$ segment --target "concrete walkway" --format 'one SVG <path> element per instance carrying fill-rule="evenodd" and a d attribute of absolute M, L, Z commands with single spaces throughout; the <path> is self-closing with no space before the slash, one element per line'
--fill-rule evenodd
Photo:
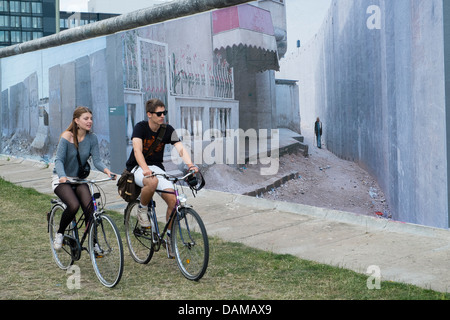
<path fill-rule="evenodd" d="M 201 215 L 204 221 L 209 235 L 216 236 L 228 241 L 240 242 L 249 246 L 278 253 L 292 254 L 300 258 L 353 270 L 367 275 L 369 284 L 377 284 L 370 276 L 377 276 L 377 269 L 382 281 L 392 281 L 409 283 L 425 288 L 445 292 L 450 292 L 450 232 L 446 230 L 390 221 L 381 219 L 296 204 L 272 201 L 245 196 L 208 190 L 201 190 L 195 199 L 188 193 L 188 201 Z M 0 177 L 21 186 L 33 188 L 42 193 L 53 194 L 49 184 L 53 165 L 0 155 Z M 116 182 L 107 182 L 101 185 L 106 194 L 108 209 L 122 212 L 126 204 L 117 194 Z M 90 178 L 105 177 L 102 173 L 92 172 Z M 157 196 L 156 201 L 162 201 Z"/>

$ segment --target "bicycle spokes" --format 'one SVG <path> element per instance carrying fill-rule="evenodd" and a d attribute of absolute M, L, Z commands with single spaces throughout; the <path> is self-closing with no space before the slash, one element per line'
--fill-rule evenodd
<path fill-rule="evenodd" d="M 206 271 L 209 259 L 209 245 L 205 227 L 199 215 L 192 208 L 182 208 L 184 216 L 184 219 L 175 219 L 174 224 L 175 226 L 172 231 L 172 236 L 173 250 L 175 254 L 177 263 L 183 275 L 190 280 L 198 280 L 203 276 Z"/>
<path fill-rule="evenodd" d="M 66 251 L 69 255 L 70 253 L 74 261 L 78 261 L 80 259 L 81 255 L 81 246 L 79 242 L 73 237 L 69 235 L 65 235 L 64 238 L 63 243 L 64 245 L 62 249 Z"/>
<path fill-rule="evenodd" d="M 152 241 L 152 236 L 147 229 L 142 229 L 138 221 L 137 216 L 138 201 L 129 204 L 126 209 L 124 216 L 125 230 L 127 242 L 128 247 L 132 257 L 135 261 L 139 263 L 144 264 L 148 263 L 151 259 L 154 251 Z"/>
<path fill-rule="evenodd" d="M 122 275 L 123 269 L 123 256 L 122 243 L 119 232 L 115 224 L 111 218 L 105 215 L 101 215 L 93 224 L 90 229 L 89 248 L 91 259 L 96 275 L 103 284 L 108 287 L 113 287 L 118 283 Z"/>
<path fill-rule="evenodd" d="M 189 249 L 191 249 L 194 245 L 195 247 L 195 242 L 192 236 L 191 235 L 191 231 L 190 231 L 188 219 L 184 219 L 182 218 L 178 220 L 179 233 L 181 240 L 181 241 L 184 245 L 186 247 Z M 189 237 L 190 242 L 186 242 L 186 241 L 184 238 L 187 236 L 188 239 Z M 182 232 L 182 228 L 186 229 L 185 230 L 185 232 Z M 183 217 L 185 216 L 183 213 Z"/>
<path fill-rule="evenodd" d="M 151 229 L 147 228 L 141 227 L 137 224 L 134 229 L 133 233 L 136 238 L 141 244 L 149 249 L 152 247 L 150 246 L 148 246 L 147 243 L 148 241 L 152 241 L 152 238 Z"/>
<path fill-rule="evenodd" d="M 129 203 L 124 213 L 124 221 L 128 247 L 131 255 L 136 262 L 141 263 L 148 263 L 151 259 L 154 252 L 159 250 L 161 245 L 166 248 L 167 251 L 173 253 L 167 256 L 171 258 L 174 256 L 178 266 L 181 272 L 187 279 L 196 281 L 202 278 L 206 271 L 209 260 L 209 245 L 205 226 L 199 215 L 190 207 L 183 205 L 178 195 L 178 190 L 172 192 L 165 192 L 177 195 L 177 205 L 173 210 L 168 221 L 160 234 L 157 222 L 154 203 L 150 202 L 149 215 L 152 225 L 151 234 L 140 228 L 137 219 L 139 200 Z M 171 231 L 169 238 L 165 239 L 166 231 L 168 234 L 169 226 Z M 177 182 L 177 179 L 172 179 L 173 182 Z"/>

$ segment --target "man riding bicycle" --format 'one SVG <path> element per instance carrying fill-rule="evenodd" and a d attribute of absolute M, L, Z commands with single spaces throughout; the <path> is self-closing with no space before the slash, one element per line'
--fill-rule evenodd
<path fill-rule="evenodd" d="M 127 170 L 134 173 L 135 183 L 141 187 L 140 203 L 138 209 L 138 220 L 141 226 L 145 228 L 150 228 L 150 222 L 147 215 L 148 206 L 156 190 L 161 190 L 173 192 L 174 188 L 173 183 L 161 176 L 152 176 L 153 173 L 165 173 L 163 162 L 164 151 L 165 145 L 169 143 L 175 147 L 183 161 L 187 165 L 189 169 L 198 172 L 198 168 L 193 164 L 189 153 L 183 145 L 173 127 L 165 123 L 165 117 L 167 111 L 163 102 L 157 99 L 151 99 L 146 102 L 146 111 L 148 119 L 140 122 L 135 125 L 132 136 L 132 141 L 133 149 L 131 152 L 126 164 Z M 174 194 L 166 193 L 159 193 L 168 206 L 166 217 L 168 221 L 172 209 L 176 203 L 176 198 Z M 167 246 L 169 255 L 172 257 L 170 239 L 171 226 L 169 226 L 167 233 L 169 242 Z M 151 145 L 157 143 L 156 147 Z"/>

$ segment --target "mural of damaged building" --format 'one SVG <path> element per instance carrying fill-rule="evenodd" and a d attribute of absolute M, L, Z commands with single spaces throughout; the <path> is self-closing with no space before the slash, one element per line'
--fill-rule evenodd
<path fill-rule="evenodd" d="M 449 199 L 450 83 L 450 2 L 439 0 L 333 0 L 321 28 L 313 39 L 299 50 L 298 58 L 285 62 L 290 66 L 282 70 L 293 71 L 299 81 L 302 122 L 312 125 L 318 115 L 323 122 L 326 148 L 340 157 L 357 163 L 374 176 L 384 191 L 395 220 L 448 229 L 450 221 Z"/>
<path fill-rule="evenodd" d="M 150 98 L 158 98 L 164 101 L 168 107 L 168 121 L 176 128 L 182 129 L 194 136 L 205 138 L 202 134 L 213 128 L 226 135 L 227 129 L 267 129 L 278 128 L 275 87 L 275 72 L 279 67 L 279 59 L 286 52 L 286 29 L 285 6 L 282 0 L 264 0 L 221 9 L 150 25 L 95 38 L 6 57 L 1 59 L 1 95 L 2 153 L 30 153 L 52 159 L 60 134 L 70 122 L 73 109 L 79 105 L 90 106 L 94 115 L 94 131 L 100 140 L 102 157 L 109 162 L 113 171 L 121 172 L 130 150 L 130 136 L 135 122 L 145 119 L 144 102 Z"/>

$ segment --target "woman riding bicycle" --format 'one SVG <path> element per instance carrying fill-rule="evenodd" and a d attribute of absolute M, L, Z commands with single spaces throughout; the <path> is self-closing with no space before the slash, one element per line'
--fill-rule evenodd
<path fill-rule="evenodd" d="M 92 111 L 86 107 L 77 107 L 74 112 L 72 121 L 68 128 L 62 133 L 58 144 L 55 161 L 55 166 L 52 178 L 52 187 L 55 193 L 66 206 L 61 218 L 60 225 L 54 240 L 54 248 L 57 250 L 61 249 L 63 240 L 64 231 L 74 218 L 80 206 L 85 214 L 87 222 L 93 211 L 91 196 L 88 186 L 84 184 L 73 185 L 64 183 L 78 178 L 80 166 L 84 167 L 89 157 L 92 156 L 93 163 L 96 168 L 111 177 L 112 173 L 102 162 L 100 156 L 97 136 L 91 130 L 93 122 L 92 117 Z"/>

